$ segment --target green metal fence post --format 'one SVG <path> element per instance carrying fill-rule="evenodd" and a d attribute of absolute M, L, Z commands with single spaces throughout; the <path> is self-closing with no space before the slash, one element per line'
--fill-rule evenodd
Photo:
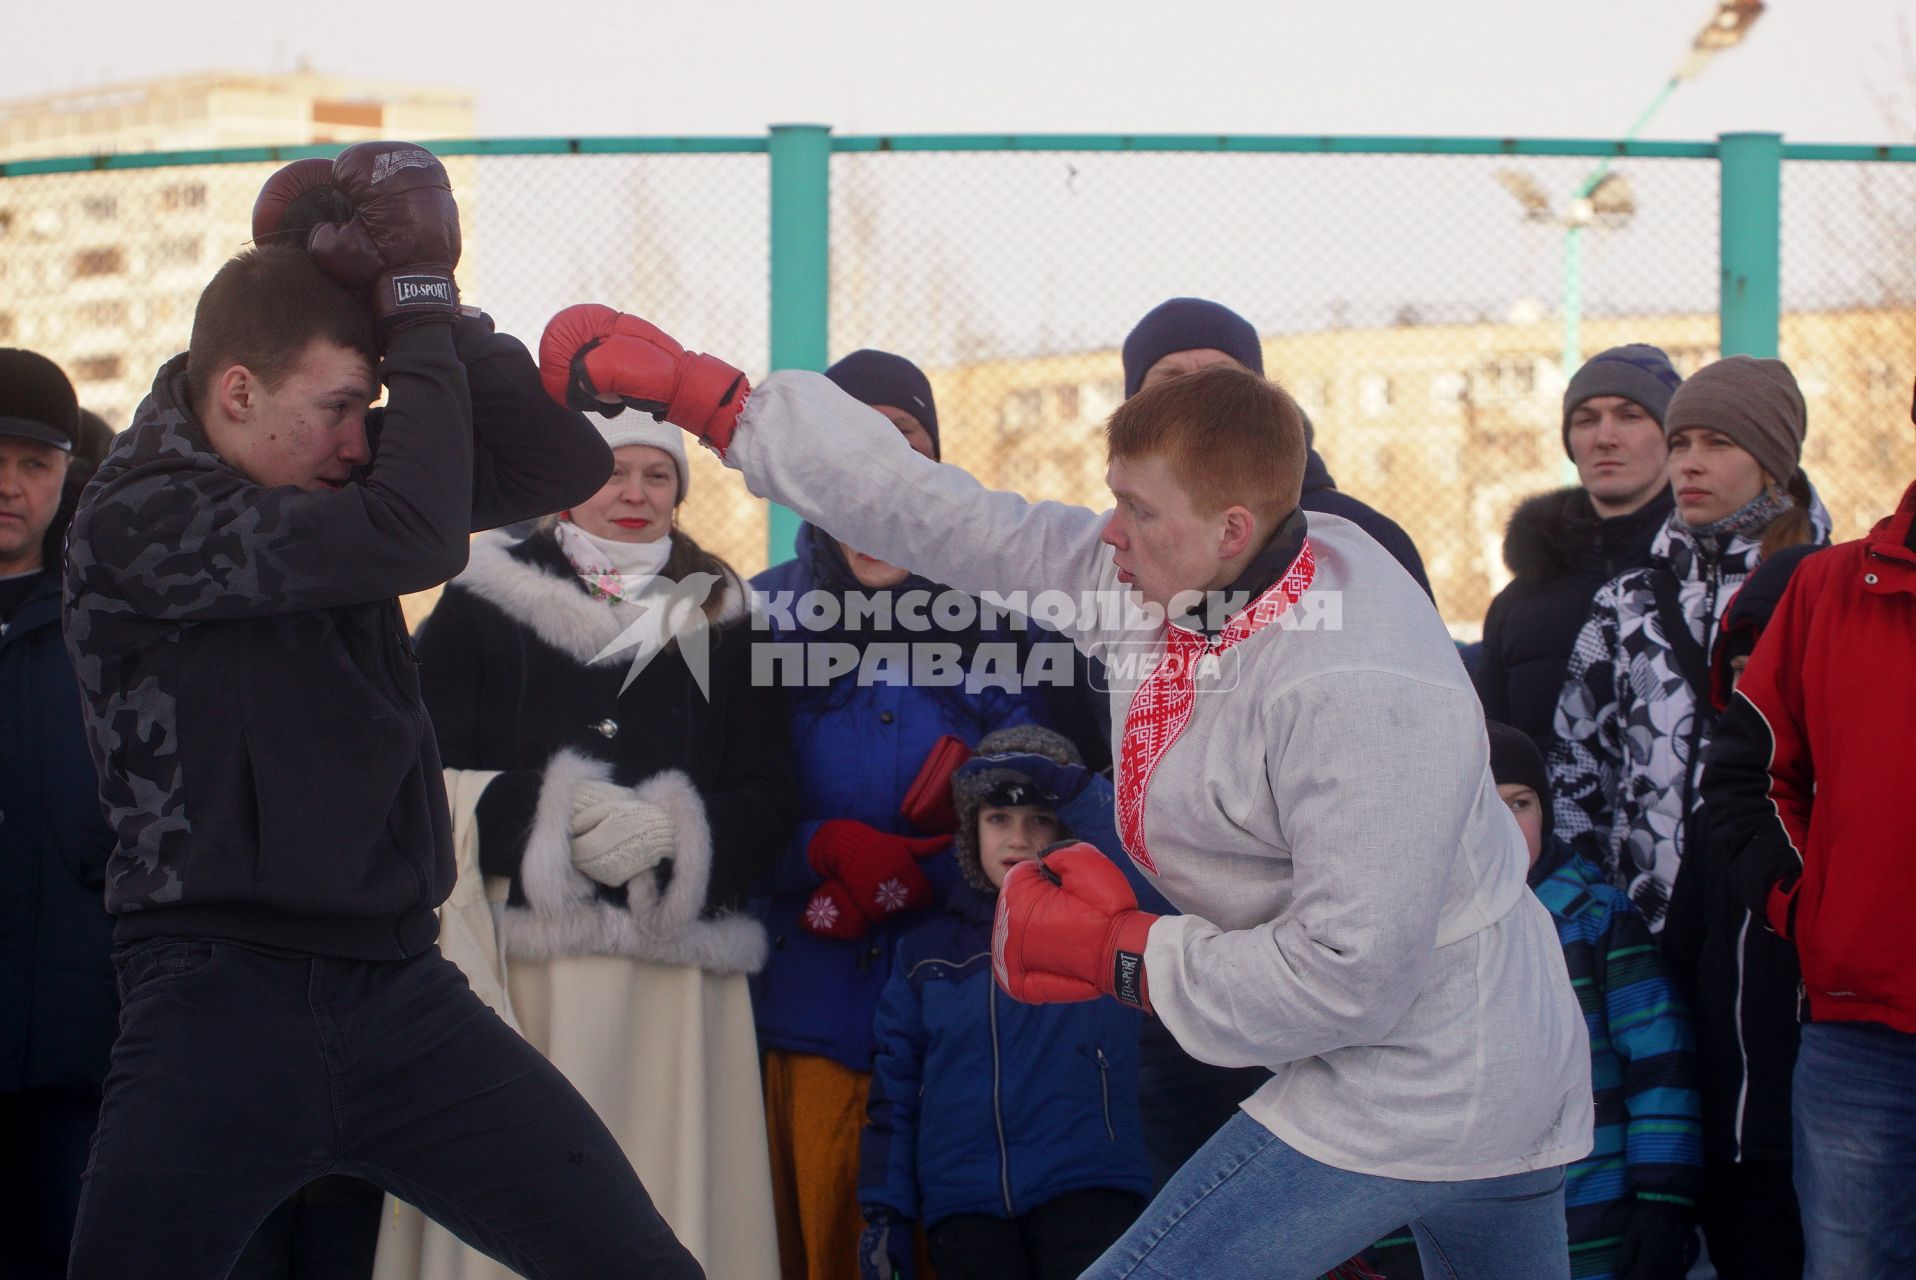
<path fill-rule="evenodd" d="M 1774 358 L 1778 350 L 1780 303 L 1780 222 L 1782 139 L 1777 133 L 1732 133 L 1720 135 L 1720 352 Z"/>
<path fill-rule="evenodd" d="M 792 124 L 772 126 L 770 133 L 770 368 L 824 370 L 828 361 L 829 311 L 829 220 L 831 136 L 827 125 Z M 799 521 L 793 512 L 773 504 L 768 515 L 768 564 L 778 564 L 793 555 Z"/>

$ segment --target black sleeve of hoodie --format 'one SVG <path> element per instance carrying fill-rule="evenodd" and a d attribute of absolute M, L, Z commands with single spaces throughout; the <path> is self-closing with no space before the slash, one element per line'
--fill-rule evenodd
<path fill-rule="evenodd" d="M 560 511 L 586 499 L 604 485 L 614 467 L 610 449 L 585 415 L 555 403 L 545 392 L 538 369 L 526 347 L 513 336 L 495 332 L 489 316 L 467 314 L 455 324 L 455 343 L 466 370 L 472 401 L 474 448 L 471 531 L 491 529 Z"/>
<path fill-rule="evenodd" d="M 426 323 L 395 335 L 379 370 L 388 393 L 377 455 L 359 478 L 339 491 L 260 486 L 190 438 L 189 424 L 179 409 L 155 424 L 159 446 L 89 492 L 75 518 L 68 559 L 74 608 L 84 608 L 91 596 L 146 618 L 185 622 L 256 617 L 372 602 L 437 586 L 464 568 L 471 520 L 472 428 L 465 370 L 455 354 L 450 325 Z"/>

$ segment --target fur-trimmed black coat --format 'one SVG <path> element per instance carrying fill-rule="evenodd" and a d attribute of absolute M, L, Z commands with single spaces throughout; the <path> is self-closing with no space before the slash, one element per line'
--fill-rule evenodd
<path fill-rule="evenodd" d="M 1582 487 L 1570 487 L 1531 497 L 1520 506 L 1507 525 L 1503 551 L 1506 565 L 1515 577 L 1491 602 L 1484 624 L 1482 656 L 1473 678 L 1488 717 L 1525 731 L 1547 755 L 1552 741 L 1552 724 L 1572 650 L 1597 590 L 1622 572 L 1648 564 L 1651 543 L 1673 509 L 1673 497 L 1666 487 L 1636 513 L 1600 519 Z"/>
<path fill-rule="evenodd" d="M 753 687 L 747 597 L 736 578 L 727 583 L 724 611 L 710 634 L 709 698 L 701 692 L 677 646 L 655 656 L 624 691 L 632 650 L 593 662 L 624 630 L 610 605 L 589 595 L 550 531 L 513 544 L 494 534 L 475 539 L 468 569 L 452 582 L 418 635 L 422 690 L 447 768 L 500 771 L 478 805 L 481 867 L 513 881 L 501 933 L 507 955 L 530 960 L 570 954 L 618 954 L 727 972 L 751 972 L 762 965 L 767 945 L 761 925 L 739 912 L 747 885 L 769 868 L 790 838 L 796 807 L 784 694 L 778 687 Z M 584 780 L 612 780 L 673 813 L 677 844 L 668 873 L 640 875 L 618 893 L 595 884 L 572 867 L 569 848 L 570 788 Z"/>

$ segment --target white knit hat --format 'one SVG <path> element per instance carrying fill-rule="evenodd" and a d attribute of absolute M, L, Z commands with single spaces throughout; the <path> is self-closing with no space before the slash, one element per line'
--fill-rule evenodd
<path fill-rule="evenodd" d="M 600 434 L 610 448 L 615 449 L 630 445 L 647 445 L 662 450 L 672 457 L 677 471 L 678 480 L 675 504 L 683 503 L 689 490 L 689 470 L 684 445 L 685 432 L 679 428 L 658 420 L 640 410 L 628 408 L 611 418 L 603 418 L 593 415 Z"/>

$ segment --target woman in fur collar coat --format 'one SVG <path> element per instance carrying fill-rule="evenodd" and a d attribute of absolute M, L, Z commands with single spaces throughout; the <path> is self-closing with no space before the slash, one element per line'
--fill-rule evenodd
<path fill-rule="evenodd" d="M 1692 814 L 1701 803 L 1697 777 L 1716 715 L 1709 699 L 1707 657 L 1735 591 L 1761 560 L 1786 546 L 1827 542 L 1831 522 L 1798 463 L 1806 429 L 1805 403 L 1789 368 L 1778 360 L 1733 356 L 1701 369 L 1674 392 L 1664 421 L 1675 510 L 1652 542 L 1649 565 L 1623 573 L 1600 589 L 1577 639 L 1557 706 L 1549 762 L 1556 826 L 1579 854 L 1605 869 L 1660 934 Z"/>
<path fill-rule="evenodd" d="M 765 963 L 766 931 L 742 910 L 746 886 L 765 871 L 790 839 L 796 803 L 782 691 L 752 684 L 747 594 L 735 573 L 673 526 L 690 481 L 679 430 L 627 411 L 601 426 L 614 451 L 615 473 L 597 495 L 515 544 L 495 534 L 475 541 L 468 569 L 451 583 L 418 637 L 421 683 L 447 769 L 492 772 L 467 820 L 477 827 L 478 863 L 504 904 L 498 918 L 509 998 L 523 1032 L 564 1071 L 616 1133 L 666 1219 L 711 1275 L 773 1277 L 777 1271 L 765 1132 L 747 977 Z M 473 1253 L 454 1275 L 491 1275 Z"/>

